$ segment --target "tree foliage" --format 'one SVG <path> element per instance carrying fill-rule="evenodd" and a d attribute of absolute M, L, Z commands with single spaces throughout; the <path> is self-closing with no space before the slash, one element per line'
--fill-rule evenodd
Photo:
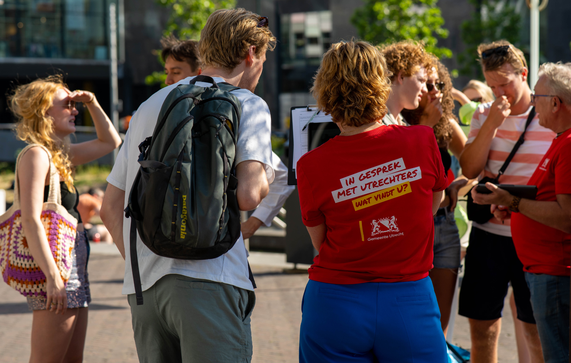
<path fill-rule="evenodd" d="M 428 51 L 440 58 L 449 58 L 453 55 L 450 49 L 437 46 L 438 38 L 444 39 L 448 37 L 448 30 L 442 27 L 444 23 L 440 9 L 436 6 L 437 0 L 364 0 L 364 7 L 357 9 L 351 19 L 351 23 L 356 27 L 361 38 L 374 44 L 386 44 L 408 39 L 422 41 Z"/>
<path fill-rule="evenodd" d="M 236 0 L 156 0 L 161 5 L 171 10 L 171 15 L 162 34 L 165 36 L 173 35 L 182 40 L 190 39 L 195 40 L 199 40 L 201 30 L 205 25 L 208 18 L 213 12 L 219 9 L 225 9 L 234 8 L 236 4 Z M 151 85 L 159 83 L 163 86 L 166 78 L 165 72 L 154 72 L 145 79 L 146 84 Z M 159 62 L 164 65 L 160 56 L 160 51 L 157 51 Z"/>
<path fill-rule="evenodd" d="M 458 55 L 459 64 L 461 64 L 460 73 L 477 79 L 482 77 L 481 69 L 480 65 L 477 61 L 477 49 L 480 43 L 489 43 L 493 41 L 504 39 L 509 41 L 517 47 L 521 49 L 521 44 L 519 44 L 520 34 L 520 26 L 521 16 L 517 12 L 515 7 L 505 0 L 468 0 L 475 8 L 471 19 L 464 22 L 461 27 L 461 37 L 467 49 Z"/>

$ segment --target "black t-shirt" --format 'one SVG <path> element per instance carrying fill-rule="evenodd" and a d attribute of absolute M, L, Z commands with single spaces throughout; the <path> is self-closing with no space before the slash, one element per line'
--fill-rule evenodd
<path fill-rule="evenodd" d="M 61 203 L 64 208 L 74 217 L 78 220 L 78 223 L 82 223 L 80 215 L 77 208 L 79 200 L 79 195 L 76 188 L 74 186 L 74 193 L 70 192 L 65 182 L 61 181 L 60 183 L 61 191 Z M 44 202 L 47 202 L 49 194 L 49 185 L 46 185 L 44 191 Z"/>

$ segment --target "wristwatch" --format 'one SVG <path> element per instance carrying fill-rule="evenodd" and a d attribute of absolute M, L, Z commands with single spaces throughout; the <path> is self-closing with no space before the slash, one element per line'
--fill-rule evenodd
<path fill-rule="evenodd" d="M 509 206 L 509 210 L 512 212 L 519 212 L 519 204 L 522 198 L 520 197 L 514 196 L 510 205 Z"/>

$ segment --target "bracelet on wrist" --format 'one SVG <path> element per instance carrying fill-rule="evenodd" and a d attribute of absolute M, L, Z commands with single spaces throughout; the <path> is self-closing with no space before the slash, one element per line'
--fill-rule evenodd
<path fill-rule="evenodd" d="M 85 104 L 89 104 L 93 103 L 94 99 L 95 101 L 95 96 L 94 94 L 90 92 L 91 96 L 91 99 L 89 101 L 85 102 Z"/>
<path fill-rule="evenodd" d="M 519 212 L 519 204 L 522 198 L 520 197 L 514 196 L 511 203 L 509 207 L 509 210 L 512 212 Z"/>

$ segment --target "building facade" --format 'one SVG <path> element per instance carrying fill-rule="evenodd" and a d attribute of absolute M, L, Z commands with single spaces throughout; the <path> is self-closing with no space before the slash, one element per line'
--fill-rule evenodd
<path fill-rule="evenodd" d="M 120 117 L 133 113 L 143 101 L 159 87 L 145 85 L 145 77 L 155 71 L 163 69 L 157 59 L 156 50 L 160 48 L 160 39 L 169 16 L 168 10 L 153 0 L 0 0 L 0 98 L 0 123 L 12 123 L 13 118 L 7 107 L 6 96 L 15 85 L 54 73 L 62 73 L 71 89 L 86 89 L 96 93 L 104 109 L 110 112 L 109 5 L 116 2 L 117 8 L 119 70 L 119 96 L 121 103 Z M 268 17 L 270 21 L 270 28 L 278 38 L 276 50 L 268 53 L 262 77 L 256 91 L 268 102 L 272 114 L 274 130 L 285 130 L 289 125 L 289 111 L 291 107 L 314 103 L 309 91 L 323 54 L 332 43 L 359 37 L 350 20 L 355 10 L 364 4 L 361 0 L 239 0 L 237 5 Z M 541 61 L 571 61 L 571 25 L 565 17 L 571 12 L 571 0 L 550 0 L 548 6 L 541 14 Z M 450 48 L 456 54 L 464 49 L 460 35 L 461 23 L 470 18 L 474 10 L 467 0 L 439 0 L 439 5 L 450 33 L 449 37 L 438 44 Z M 529 38 L 529 13 L 524 0 L 504 0 L 517 5 L 522 15 L 522 43 Z M 89 126 L 90 120 L 86 112 L 82 112 L 77 124 Z M 450 70 L 459 66 L 454 58 L 443 60 Z M 459 89 L 467 82 L 467 78 L 459 77 L 454 82 Z M 0 159 L 5 161 L 4 153 L 0 144 Z"/>

